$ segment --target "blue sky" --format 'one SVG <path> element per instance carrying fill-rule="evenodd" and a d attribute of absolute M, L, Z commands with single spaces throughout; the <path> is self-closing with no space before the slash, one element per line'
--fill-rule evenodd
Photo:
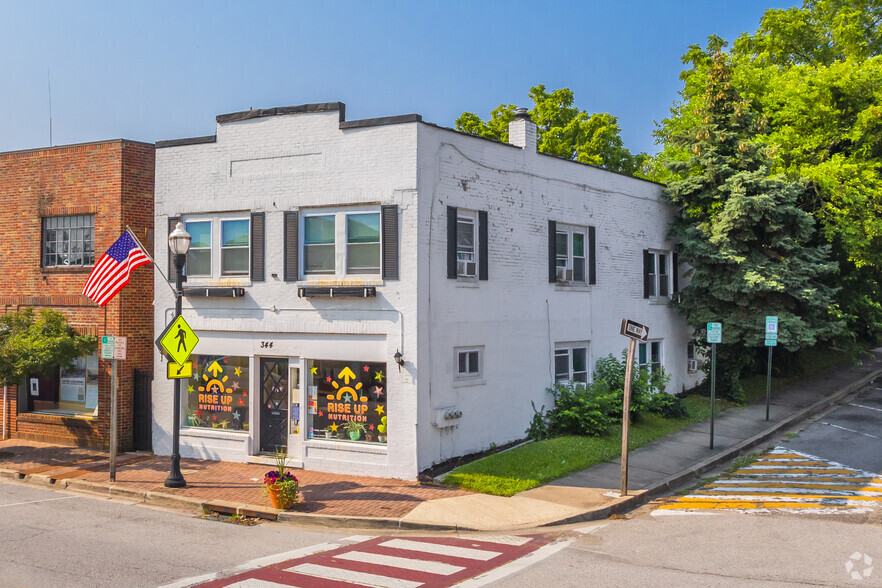
<path fill-rule="evenodd" d="M 121 138 L 148 141 L 214 134 L 215 115 L 256 108 L 336 101 L 347 103 L 347 120 L 416 112 L 432 123 L 452 127 L 460 112 L 472 111 L 484 118 L 501 102 L 529 106 L 528 88 L 541 82 L 550 90 L 566 86 L 574 90 L 577 106 L 590 112 L 608 112 L 618 116 L 626 146 L 633 151 L 656 152 L 652 131 L 678 97 L 680 57 L 691 43 L 702 43 L 710 33 L 732 40 L 741 32 L 755 30 L 765 9 L 798 4 L 771 0 L 593 0 L 548 2 L 456 0 L 285 2 L 166 1 L 0 0 L 0 117 L 0 152 L 49 145 L 48 77 L 51 81 L 53 145 Z"/>

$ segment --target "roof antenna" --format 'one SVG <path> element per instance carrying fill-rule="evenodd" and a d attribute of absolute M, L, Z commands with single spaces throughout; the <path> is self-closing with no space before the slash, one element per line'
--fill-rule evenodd
<path fill-rule="evenodd" d="M 52 119 L 51 96 L 51 82 L 50 71 L 47 67 L 48 96 L 49 98 L 49 140 L 50 148 L 53 144 L 52 131 Z"/>

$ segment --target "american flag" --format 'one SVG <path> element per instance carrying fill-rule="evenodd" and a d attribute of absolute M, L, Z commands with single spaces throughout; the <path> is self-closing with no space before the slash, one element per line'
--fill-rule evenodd
<path fill-rule="evenodd" d="M 84 287 L 82 294 L 88 297 L 101 306 L 105 305 L 129 282 L 131 271 L 137 267 L 150 263 L 150 259 L 132 237 L 127 230 L 107 251 L 94 267 Z"/>

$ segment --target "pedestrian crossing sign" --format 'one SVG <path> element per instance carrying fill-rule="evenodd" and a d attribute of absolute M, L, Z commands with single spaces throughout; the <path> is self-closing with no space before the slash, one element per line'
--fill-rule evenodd
<path fill-rule="evenodd" d="M 166 328 L 156 341 L 157 345 L 170 361 L 179 364 L 184 364 L 193 351 L 199 339 L 190 326 L 182 316 L 177 316 L 173 322 Z"/>
<path fill-rule="evenodd" d="M 179 364 L 172 362 L 167 362 L 167 379 L 187 379 L 192 377 L 193 373 L 193 362 L 184 362 L 183 364 Z"/>

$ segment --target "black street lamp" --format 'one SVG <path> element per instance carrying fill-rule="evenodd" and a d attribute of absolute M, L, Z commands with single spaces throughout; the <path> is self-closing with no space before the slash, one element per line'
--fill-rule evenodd
<path fill-rule="evenodd" d="M 175 319 L 182 315 L 182 299 L 183 293 L 182 284 L 184 280 L 183 271 L 186 261 L 186 255 L 190 246 L 191 236 L 185 229 L 182 223 L 178 222 L 174 230 L 168 236 L 170 251 L 175 254 L 176 281 L 175 296 Z M 174 379 L 173 442 L 171 460 L 171 471 L 164 483 L 165 487 L 176 488 L 185 487 L 186 483 L 181 472 L 180 467 L 179 436 L 181 417 L 180 379 Z"/>

